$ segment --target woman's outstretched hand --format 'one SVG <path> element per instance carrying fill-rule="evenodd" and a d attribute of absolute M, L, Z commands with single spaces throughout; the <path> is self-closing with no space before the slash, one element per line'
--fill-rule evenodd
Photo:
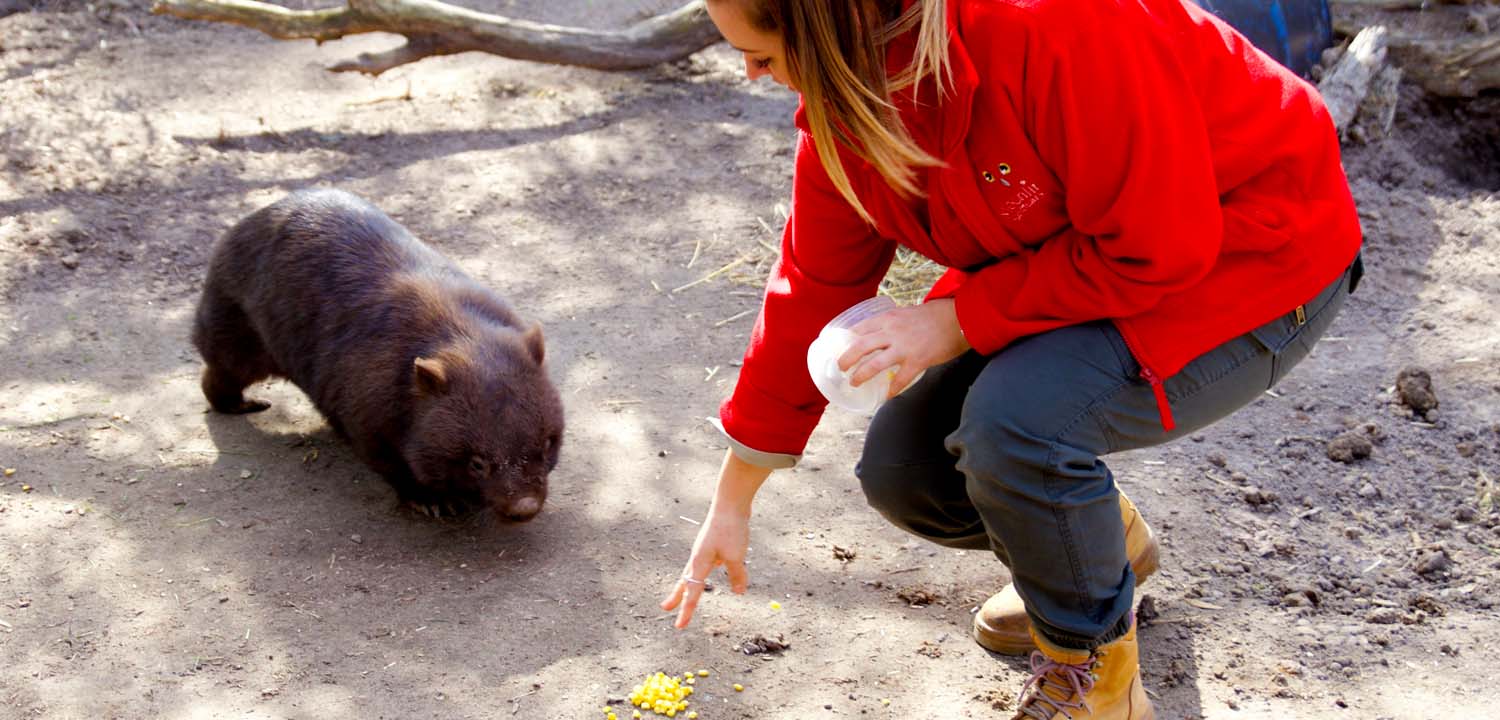
<path fill-rule="evenodd" d="M 675 627 L 681 629 L 689 624 L 704 591 L 708 576 L 717 566 L 724 565 L 733 593 L 744 593 L 748 586 L 748 574 L 745 561 L 749 542 L 749 522 L 754 495 L 770 473 L 769 469 L 745 463 L 728 450 L 723 463 L 712 503 L 695 541 L 688 561 L 670 593 L 660 605 L 664 611 L 678 610 Z"/>
<path fill-rule="evenodd" d="M 972 348 L 962 334 L 957 318 L 954 300 L 945 298 L 931 301 L 915 306 L 898 308 L 858 323 L 852 329 L 855 339 L 839 359 L 839 369 L 846 371 L 855 368 L 850 378 L 851 384 L 858 386 L 894 366 L 900 366 L 889 387 L 892 396 L 906 388 L 918 374 L 930 367 L 952 360 Z"/>
<path fill-rule="evenodd" d="M 730 513 L 711 513 L 704 522 L 694 543 L 690 557 L 679 579 L 661 606 L 664 611 L 679 610 L 674 627 L 681 629 L 689 624 L 704 591 L 707 578 L 718 565 L 725 566 L 732 591 L 736 593 L 744 593 L 748 585 L 748 574 L 745 564 L 749 535 L 749 516 L 737 517 Z"/>

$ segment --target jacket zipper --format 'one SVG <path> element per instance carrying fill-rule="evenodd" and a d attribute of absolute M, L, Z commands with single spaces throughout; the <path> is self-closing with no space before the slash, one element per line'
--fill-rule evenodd
<path fill-rule="evenodd" d="M 1125 329 L 1120 322 L 1116 320 L 1115 325 L 1130 352 L 1141 365 L 1140 377 L 1149 383 L 1156 401 L 1160 419 L 1164 430 L 1169 432 L 1176 428 L 1175 423 L 1164 387 L 1164 379 L 1152 369 L 1143 359 L 1142 355 L 1131 336 Z"/>

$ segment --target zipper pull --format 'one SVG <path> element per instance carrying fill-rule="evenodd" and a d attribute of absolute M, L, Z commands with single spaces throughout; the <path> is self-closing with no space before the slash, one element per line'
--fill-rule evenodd
<path fill-rule="evenodd" d="M 1163 380 L 1155 373 L 1151 369 L 1143 367 L 1139 375 L 1150 384 L 1156 400 L 1159 413 L 1164 430 L 1169 432 L 1176 428 L 1167 396 L 1164 389 Z"/>

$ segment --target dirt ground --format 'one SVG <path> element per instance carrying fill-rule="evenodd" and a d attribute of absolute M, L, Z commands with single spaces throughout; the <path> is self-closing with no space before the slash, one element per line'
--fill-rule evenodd
<path fill-rule="evenodd" d="M 851 472 L 863 429 L 860 418 L 831 410 L 798 470 L 776 475 L 757 504 L 749 594 L 707 596 L 693 627 L 678 633 L 655 605 L 683 564 L 724 447 L 706 420 L 732 385 L 790 184 L 793 95 L 768 83 L 747 84 L 734 53 L 720 45 L 672 67 L 616 75 L 469 55 L 427 60 L 374 79 L 324 73 L 323 66 L 396 41 L 380 35 L 331 43 L 277 42 L 250 31 L 151 17 L 140 0 L 51 3 L 0 18 L 0 590 L 0 718 L 600 718 L 649 673 L 710 669 L 693 698 L 701 718 L 985 718 L 1003 716 L 1026 674 L 1023 661 L 990 656 L 969 640 L 970 612 L 1006 578 L 990 555 L 948 551 L 901 534 L 866 507 Z M 1406 89 L 1391 139 L 1345 150 L 1367 235 L 1368 277 L 1313 356 L 1253 406 L 1188 441 L 1112 458 L 1112 468 L 1164 540 L 1164 569 L 1141 590 L 1151 599 L 1140 642 L 1146 682 L 1163 718 L 1408 718 L 1492 716 L 1500 591 L 1500 331 L 1500 101 L 1438 102 Z M 296 389 L 280 382 L 253 389 L 274 408 L 252 418 L 207 414 L 187 329 L 210 242 L 241 216 L 297 187 L 343 187 L 370 199 L 546 325 L 550 368 L 567 404 L 569 428 L 546 511 L 525 526 L 430 519 L 397 509 L 392 490 L 355 460 Z M 485 9 L 560 23 L 617 26 L 660 3 L 495 1 Z M 1441 406 L 1418 418 L 1395 397 L 1397 372 L 1412 364 L 1430 372 Z M 789 643 L 781 653 L 746 655 L 738 648 L 757 636 Z M 1349 431 L 1337 446 L 1370 454 L 1344 463 L 1328 457 L 1329 440 Z"/>

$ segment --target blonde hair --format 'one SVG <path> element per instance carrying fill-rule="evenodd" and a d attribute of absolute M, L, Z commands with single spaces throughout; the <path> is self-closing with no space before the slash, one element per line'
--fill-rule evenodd
<path fill-rule="evenodd" d="M 892 99 L 894 93 L 910 88 L 914 95 L 919 81 L 931 75 L 940 99 L 951 79 L 945 0 L 917 0 L 902 13 L 900 0 L 736 0 L 753 26 L 763 32 L 779 34 L 784 42 L 788 75 L 802 96 L 810 130 L 822 165 L 839 192 L 865 221 L 873 225 L 873 218 L 858 200 L 837 153 L 838 144 L 873 165 L 889 186 L 905 196 L 921 195 L 916 168 L 941 165 L 941 161 L 920 148 L 907 130 Z M 917 28 L 916 51 L 912 62 L 888 78 L 885 59 L 888 42 Z"/>

